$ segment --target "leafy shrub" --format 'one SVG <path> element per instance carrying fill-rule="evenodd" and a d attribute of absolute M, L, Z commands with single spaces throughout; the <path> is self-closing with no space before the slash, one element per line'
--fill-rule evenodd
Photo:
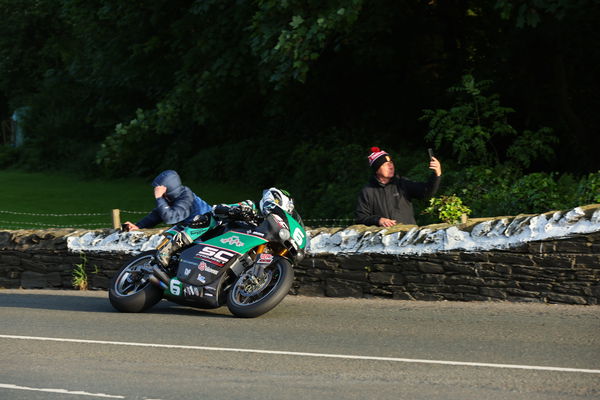
<path fill-rule="evenodd" d="M 470 208 L 463 204 L 461 199 L 455 195 L 447 196 L 434 197 L 430 199 L 429 206 L 423 212 L 423 213 L 436 215 L 440 220 L 446 223 L 452 224 L 460 222 L 461 218 L 463 214 L 469 215 L 471 212 Z"/>
<path fill-rule="evenodd" d="M 577 192 L 577 201 L 581 204 L 600 203 L 600 170 L 589 174 L 581 179 L 577 187 L 576 194 Z"/>
<path fill-rule="evenodd" d="M 469 167 L 462 170 L 448 172 L 444 177 L 442 193 L 458 193 L 466 204 L 470 206 L 475 217 L 483 217 L 544 212 L 551 210 L 564 209 L 600 201 L 600 173 L 591 173 L 584 177 L 578 179 L 570 174 L 544 173 L 540 172 L 523 175 L 519 169 L 499 165 L 493 168 L 479 166 Z"/>
<path fill-rule="evenodd" d="M 459 164 L 492 166 L 500 163 L 503 147 L 507 141 L 506 154 L 510 162 L 520 167 L 528 167 L 532 161 L 540 157 L 548 158 L 554 154 L 551 145 L 557 141 L 551 128 L 542 128 L 535 132 L 527 130 L 521 133 L 508 123 L 508 116 L 516 111 L 509 107 L 500 106 L 499 94 L 484 95 L 491 85 L 491 81 L 484 81 L 476 82 L 472 75 L 463 75 L 461 85 L 451 87 L 448 91 L 454 95 L 454 105 L 448 109 L 423 110 L 423 115 L 420 120 L 428 122 L 429 131 L 425 137 L 434 143 L 436 150 L 448 145 L 451 151 L 457 158 Z"/>
<path fill-rule="evenodd" d="M 526 212 L 531 213 L 535 213 L 564 208 L 570 203 L 566 197 L 564 192 L 564 188 L 572 185 L 565 185 L 561 186 L 556 178 L 556 174 L 540 173 L 532 173 L 519 179 L 511 186 L 506 194 L 506 203 L 509 209 L 507 213 L 516 214 Z"/>

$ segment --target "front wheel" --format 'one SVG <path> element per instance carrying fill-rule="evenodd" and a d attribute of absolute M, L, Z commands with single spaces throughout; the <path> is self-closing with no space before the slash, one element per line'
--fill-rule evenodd
<path fill-rule="evenodd" d="M 239 317 L 251 318 L 259 316 L 269 311 L 279 304 L 288 293 L 291 287 L 294 275 L 291 263 L 287 259 L 279 258 L 264 269 L 264 273 L 260 276 L 256 276 L 253 272 L 255 268 L 251 268 L 243 273 L 229 290 L 227 305 L 231 313 Z"/>
<path fill-rule="evenodd" d="M 163 291 L 159 288 L 150 282 L 149 278 L 154 260 L 155 251 L 147 251 L 136 256 L 123 266 L 111 280 L 109 291 L 109 300 L 113 307 L 122 312 L 141 312 L 151 307 L 160 301 L 162 297 Z"/>

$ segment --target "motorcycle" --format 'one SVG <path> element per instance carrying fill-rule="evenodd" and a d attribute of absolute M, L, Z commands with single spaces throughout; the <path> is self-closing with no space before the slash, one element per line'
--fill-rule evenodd
<path fill-rule="evenodd" d="M 169 236 L 183 232 L 192 242 L 175 251 L 171 256 L 168 266 L 163 269 L 156 260 L 156 250 L 147 251 L 139 254 L 123 265 L 111 280 L 109 288 L 109 299 L 113 307 L 122 312 L 144 312 L 164 298 L 177 304 L 206 309 L 213 309 L 226 305 L 231 313 L 237 317 L 252 318 L 266 313 L 279 304 L 290 290 L 294 275 L 293 266 L 298 264 L 304 256 L 307 240 L 305 228 L 299 215 L 295 210 L 290 214 L 278 207 L 265 217 L 252 221 L 243 221 L 226 218 L 218 221 L 211 213 L 203 215 L 208 221 L 202 229 L 193 223 L 188 226 L 176 225 L 166 232 L 165 238 L 157 247 L 158 251 L 170 241 Z"/>

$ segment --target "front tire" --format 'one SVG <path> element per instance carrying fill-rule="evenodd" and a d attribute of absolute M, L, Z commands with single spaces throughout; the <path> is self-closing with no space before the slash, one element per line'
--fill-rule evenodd
<path fill-rule="evenodd" d="M 271 264 L 265 268 L 265 272 L 263 276 L 259 278 L 249 273 L 252 268 L 242 274 L 233 285 L 228 294 L 227 306 L 231 313 L 238 317 L 249 318 L 257 317 L 268 312 L 281 302 L 288 293 L 292 285 L 294 276 L 292 265 L 289 261 L 283 258 L 279 258 Z"/>
<path fill-rule="evenodd" d="M 155 251 L 148 251 L 135 256 L 126 263 L 111 280 L 109 288 L 109 300 L 113 307 L 119 311 L 124 312 L 141 312 L 151 307 L 160 301 L 162 297 L 163 291 L 149 281 L 150 273 L 150 268 L 148 268 L 154 261 L 155 256 Z"/>

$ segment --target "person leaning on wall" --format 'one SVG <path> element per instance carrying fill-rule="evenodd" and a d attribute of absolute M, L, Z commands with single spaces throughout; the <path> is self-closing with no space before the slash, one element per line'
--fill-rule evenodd
<path fill-rule="evenodd" d="M 388 227 L 398 224 L 416 224 L 412 201 L 414 199 L 427 199 L 436 193 L 440 184 L 442 172 L 441 163 L 431 155 L 429 164 L 432 174 L 427 182 L 416 182 L 396 175 L 395 167 L 391 155 L 377 147 L 372 147 L 368 160 L 372 173 L 368 183 L 363 187 L 359 194 L 355 214 L 356 223 L 361 224 Z"/>
<path fill-rule="evenodd" d="M 161 223 L 172 225 L 177 223 L 190 221 L 195 216 L 211 211 L 211 206 L 199 197 L 188 187 L 183 185 L 179 176 L 175 170 L 165 170 L 158 175 L 152 182 L 154 197 L 156 201 L 156 207 L 147 215 L 139 221 L 135 223 L 128 221 L 123 224 L 124 231 L 132 231 L 147 228 L 151 228 Z"/>

